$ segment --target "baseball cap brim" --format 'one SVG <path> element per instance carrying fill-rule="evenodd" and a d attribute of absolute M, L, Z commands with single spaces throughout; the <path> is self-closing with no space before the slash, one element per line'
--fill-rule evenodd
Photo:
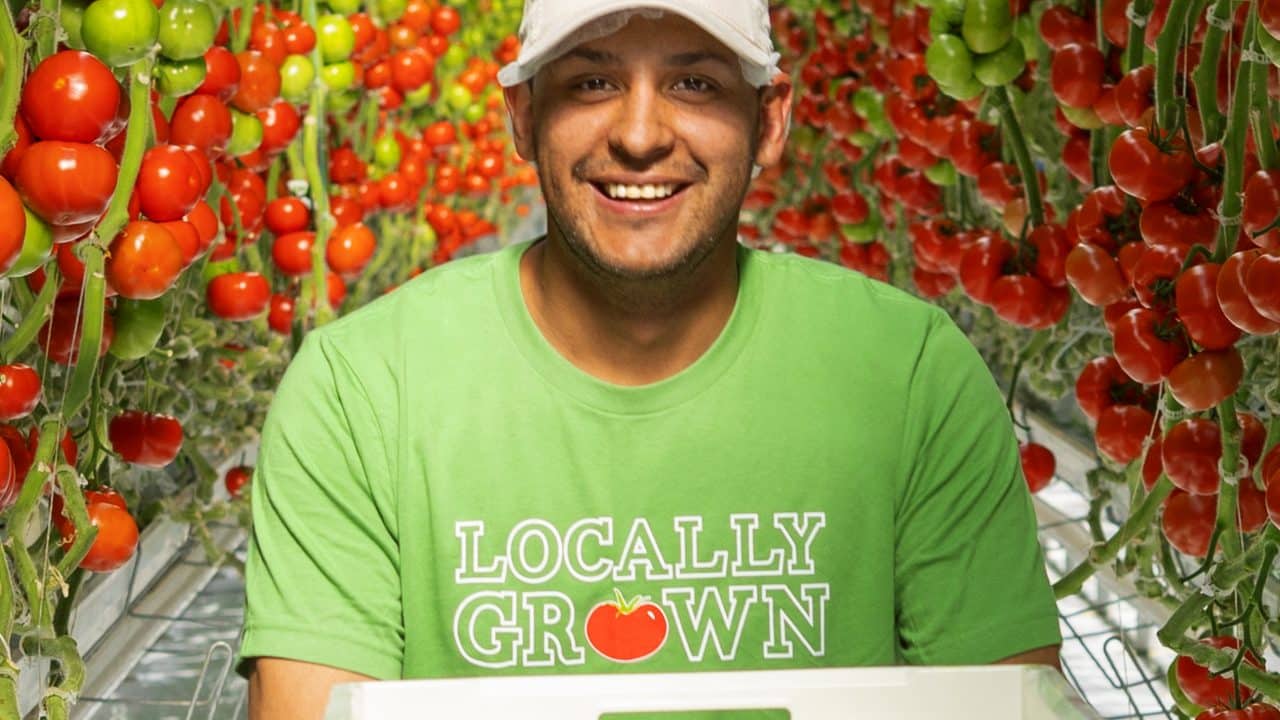
<path fill-rule="evenodd" d="M 555 18 L 548 23 L 556 29 L 538 37 L 536 43 L 523 47 L 517 59 L 500 70 L 497 76 L 498 83 L 503 87 L 519 85 L 533 77 L 541 66 L 554 59 L 552 54 L 558 50 L 566 51 L 571 48 L 560 48 L 561 44 L 575 32 L 590 23 L 615 13 L 630 10 L 660 10 L 677 14 L 693 22 L 721 42 L 746 62 L 758 68 L 767 68 L 774 62 L 770 52 L 752 43 L 743 32 L 705 7 L 690 4 L 685 0 L 618 0 L 601 3 L 589 11 L 570 18 Z"/>

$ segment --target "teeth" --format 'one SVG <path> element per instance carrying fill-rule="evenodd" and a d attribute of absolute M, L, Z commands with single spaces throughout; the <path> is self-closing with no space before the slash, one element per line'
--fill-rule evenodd
<path fill-rule="evenodd" d="M 674 194 L 676 186 L 672 184 L 653 185 L 653 184 L 640 185 L 608 184 L 606 188 L 608 196 L 613 199 L 627 199 L 632 200 L 643 199 L 650 200 L 667 198 Z"/>

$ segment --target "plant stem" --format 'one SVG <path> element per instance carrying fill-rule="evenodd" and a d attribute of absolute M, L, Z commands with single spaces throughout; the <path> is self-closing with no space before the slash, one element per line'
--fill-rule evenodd
<path fill-rule="evenodd" d="M 1201 59 L 1192 75 L 1197 97 L 1201 99 L 1199 103 L 1199 110 L 1206 142 L 1211 142 L 1222 135 L 1225 118 L 1217 107 L 1217 92 L 1218 68 L 1225 32 L 1218 26 L 1230 22 L 1233 8 L 1231 0 L 1216 0 L 1211 11 L 1212 22 L 1208 23 L 1208 28 L 1203 39 Z"/>
<path fill-rule="evenodd" d="M 1193 0 L 1172 0 L 1165 24 L 1157 40 L 1156 60 L 1155 103 L 1157 125 L 1166 132 L 1176 127 L 1179 106 L 1175 94 L 1174 82 L 1179 48 L 1188 18 L 1195 4 Z"/>
<path fill-rule="evenodd" d="M 312 215 L 315 228 L 315 239 L 312 251 L 312 298 L 300 297 L 299 301 L 303 308 L 314 308 L 316 327 L 324 325 L 335 316 L 328 300 L 325 256 L 328 239 L 334 225 L 329 205 L 327 172 L 322 161 L 322 142 L 326 127 L 324 116 L 327 89 L 323 82 L 315 81 L 312 86 L 308 110 L 303 122 L 302 150 L 312 204 Z M 314 27 L 317 22 L 316 0 L 303 0 L 303 20 Z M 318 43 L 312 52 L 312 61 L 317 69 L 324 66 Z"/>
<path fill-rule="evenodd" d="M 1250 89 L 1251 83 L 1242 78 L 1236 84 L 1222 147 L 1224 171 L 1221 205 L 1219 209 L 1220 227 L 1214 259 L 1220 263 L 1234 252 L 1241 222 L 1243 196 L 1246 135 L 1249 129 Z M 1251 13 L 1246 24 L 1242 47 L 1253 47 L 1258 23 L 1256 13 Z"/>
<path fill-rule="evenodd" d="M 990 97 L 1000 116 L 1006 142 L 1010 145 L 1020 174 L 1027 203 L 1029 216 L 1033 227 L 1044 223 L 1045 215 L 1040 190 L 1038 176 L 1006 87 L 1002 86 L 991 89 Z"/>
<path fill-rule="evenodd" d="M 1167 477 L 1162 475 L 1154 488 L 1132 512 L 1114 536 L 1102 544 L 1093 548 L 1087 559 L 1055 583 L 1053 587 L 1056 598 L 1061 599 L 1079 592 L 1085 582 L 1096 572 L 1097 568 L 1113 560 L 1130 541 L 1149 527 L 1164 499 L 1175 489 Z"/>
<path fill-rule="evenodd" d="M 1124 67 L 1126 71 L 1139 67 L 1143 64 L 1143 54 L 1146 24 L 1138 24 L 1131 21 L 1128 32 L 1128 41 L 1125 53 L 1125 60 Z M 1132 7 L 1135 16 L 1146 18 L 1149 23 L 1153 5 L 1153 0 L 1134 0 Z"/>
<path fill-rule="evenodd" d="M 36 338 L 49 315 L 58 290 L 61 284 L 61 277 L 54 262 L 46 267 L 46 278 L 45 283 L 32 306 L 29 308 L 13 334 L 0 345 L 0 356 L 6 363 L 14 361 Z"/>
<path fill-rule="evenodd" d="M 3 75 L 0 79 L 0 159 L 16 144 L 17 136 L 15 125 L 22 84 L 25 74 L 24 64 L 26 43 L 17 33 L 8 2 L 3 2 L 0 11 L 0 55 L 3 59 Z"/>
<path fill-rule="evenodd" d="M 1268 86 L 1269 63 L 1242 61 L 1240 72 L 1243 80 L 1244 73 L 1248 73 L 1252 105 L 1250 112 L 1252 126 L 1260 163 L 1262 169 L 1276 169 L 1280 164 L 1280 155 L 1277 151 L 1276 140 L 1272 133 L 1272 116 Z M 1262 54 L 1258 43 L 1254 42 L 1243 46 L 1252 49 L 1254 53 Z M 1251 17 L 1256 17 L 1257 9 L 1256 4 L 1252 10 Z M 1259 30 L 1255 28 L 1255 39 L 1258 32 L 1268 32 L 1264 29 Z"/>
<path fill-rule="evenodd" d="M 1229 482 L 1224 478 L 1219 490 L 1217 523 L 1224 558 L 1228 560 L 1237 556 L 1242 552 L 1237 515 L 1238 505 L 1238 487 L 1235 481 Z M 1228 397 L 1219 406 L 1219 422 L 1222 438 L 1222 470 L 1225 474 L 1234 475 L 1239 467 L 1240 441 L 1240 430 L 1236 414 L 1236 407 L 1234 397 Z M 1248 477 L 1242 480 L 1252 482 Z"/>

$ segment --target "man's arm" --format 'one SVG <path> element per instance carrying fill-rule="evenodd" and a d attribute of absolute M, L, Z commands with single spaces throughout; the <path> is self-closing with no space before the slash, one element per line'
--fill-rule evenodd
<path fill-rule="evenodd" d="M 322 720 L 331 689 L 336 684 L 373 680 L 366 676 L 322 665 L 279 658 L 263 657 L 255 660 L 249 680 L 249 720 Z"/>
<path fill-rule="evenodd" d="M 1052 666 L 1061 672 L 1060 655 L 1060 645 L 1051 645 L 1023 652 L 998 661 L 994 664 L 1040 664 Z"/>

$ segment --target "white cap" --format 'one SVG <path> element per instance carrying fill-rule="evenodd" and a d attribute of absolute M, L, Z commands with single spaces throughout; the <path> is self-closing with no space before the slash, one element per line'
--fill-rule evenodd
<path fill-rule="evenodd" d="M 524 13 L 519 32 L 521 49 L 517 60 L 502 68 L 497 77 L 499 84 L 505 87 L 517 85 L 532 78 L 542 66 L 581 44 L 616 32 L 637 13 L 650 16 L 671 12 L 691 20 L 738 55 L 748 82 L 757 87 L 767 85 L 778 72 L 778 54 L 774 51 L 767 0 L 525 0 Z"/>

